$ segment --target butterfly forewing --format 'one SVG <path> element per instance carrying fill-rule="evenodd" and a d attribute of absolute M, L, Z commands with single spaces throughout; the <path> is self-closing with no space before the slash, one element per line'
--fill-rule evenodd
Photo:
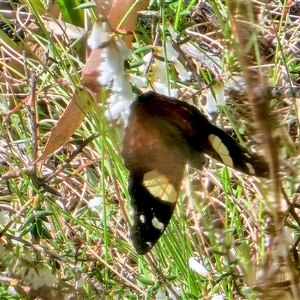
<path fill-rule="evenodd" d="M 263 177 L 267 177 L 269 173 L 268 166 L 264 159 L 256 153 L 251 153 L 244 148 L 239 145 L 234 139 L 218 127 L 214 126 L 211 128 L 211 132 L 203 146 L 204 152 L 211 157 L 230 167 L 249 175 Z"/>

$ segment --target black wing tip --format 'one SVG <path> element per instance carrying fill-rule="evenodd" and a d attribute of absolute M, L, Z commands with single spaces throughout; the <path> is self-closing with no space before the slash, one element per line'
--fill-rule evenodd
<path fill-rule="evenodd" d="M 167 226 L 167 224 L 163 224 L 165 225 L 163 229 L 164 230 L 159 230 L 153 226 L 151 222 L 147 222 L 143 223 L 139 220 L 135 219 L 134 225 L 133 225 L 130 233 L 130 237 L 133 245 L 136 251 L 139 255 L 143 255 L 147 253 L 156 245 L 162 234 Z"/>
<path fill-rule="evenodd" d="M 269 178 L 270 174 L 269 167 L 268 163 L 265 160 L 263 156 L 260 156 L 254 153 L 249 153 L 245 148 L 244 153 L 244 158 L 243 165 L 242 167 L 236 166 L 234 166 L 234 168 L 249 175 L 254 176 L 266 178 Z"/>
<path fill-rule="evenodd" d="M 130 236 L 131 240 L 136 252 L 140 255 L 144 255 L 148 253 L 153 247 L 156 243 L 156 242 L 152 244 L 153 243 L 143 241 L 136 230 L 134 226 L 131 231 Z"/>
<path fill-rule="evenodd" d="M 251 153 L 246 152 L 248 153 L 247 158 L 245 155 L 244 160 L 240 161 L 233 161 L 233 166 L 229 166 L 233 169 L 248 175 L 251 176 L 259 177 L 264 178 L 269 178 L 270 174 L 268 165 L 265 161 L 263 157 L 259 157 Z"/>

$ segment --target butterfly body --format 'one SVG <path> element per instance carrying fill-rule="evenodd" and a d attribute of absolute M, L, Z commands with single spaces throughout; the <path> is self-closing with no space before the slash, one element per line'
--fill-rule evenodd
<path fill-rule="evenodd" d="M 182 181 L 185 165 L 188 164 L 200 170 L 205 162 L 205 153 L 227 165 L 245 173 L 258 176 L 266 176 L 268 172 L 267 165 L 258 155 L 250 154 L 225 132 L 209 122 L 203 114 L 196 108 L 182 101 L 152 92 L 147 92 L 137 97 L 131 106 L 128 125 L 125 131 L 122 153 L 126 166 L 129 171 L 129 190 L 133 212 L 133 219 L 134 223 L 131 232 L 131 237 L 134 246 L 139 254 L 145 254 L 154 246 L 167 226 L 174 210 Z"/>

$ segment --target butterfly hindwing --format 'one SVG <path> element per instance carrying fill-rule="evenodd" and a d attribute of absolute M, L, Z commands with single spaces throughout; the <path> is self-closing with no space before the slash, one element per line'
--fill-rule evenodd
<path fill-rule="evenodd" d="M 224 164 L 250 175 L 267 176 L 268 172 L 267 165 L 261 157 L 250 153 L 239 145 L 235 140 L 222 130 L 210 123 L 204 115 L 196 108 L 182 101 L 152 92 L 147 92 L 137 97 L 130 107 L 130 115 L 124 138 L 122 153 L 126 166 L 129 171 L 129 190 L 133 212 L 133 219 L 134 223 L 131 232 L 131 237 L 134 246 L 139 254 L 145 254 L 154 246 L 166 228 L 172 216 L 176 203 L 183 176 L 184 168 L 187 163 L 195 168 L 201 169 L 205 161 L 205 153 Z"/>
<path fill-rule="evenodd" d="M 134 223 L 131 232 L 131 238 L 136 251 L 140 254 L 144 254 L 150 250 L 156 243 L 169 223 L 174 210 L 178 195 L 178 191 L 173 186 L 164 175 L 160 174 L 156 171 L 151 171 L 149 173 L 131 176 L 129 180 L 129 191 L 131 198 L 131 204 L 134 211 L 133 219 Z M 147 178 L 148 175 L 154 178 Z M 163 182 L 155 182 L 158 180 Z"/>

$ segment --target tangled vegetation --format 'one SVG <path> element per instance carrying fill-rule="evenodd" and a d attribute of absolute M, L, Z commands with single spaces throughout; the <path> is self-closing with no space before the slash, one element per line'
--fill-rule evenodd
<path fill-rule="evenodd" d="M 29 1 L 0 1 L 0 56 L 0 113 L 1 117 L 0 146 L 0 299 L 7 299 L 300 299 L 299 280 L 299 164 L 299 37 L 300 12 L 298 2 L 209 0 L 205 1 L 117 1 L 41 0 Z M 250 151 L 260 153 L 265 157 L 270 169 L 270 178 L 264 179 L 241 174 L 209 158 L 201 173 L 187 166 L 177 207 L 170 224 L 158 243 L 149 254 L 140 257 L 134 250 L 129 235 L 132 218 L 127 185 L 128 173 L 121 158 L 122 139 L 131 98 L 120 96 L 122 88 L 114 88 L 103 74 L 114 76 L 104 65 L 99 71 L 106 43 L 95 46 L 90 34 L 96 22 L 112 27 L 107 32 L 127 45 L 123 76 L 132 84 L 132 95 L 150 90 L 174 96 L 199 108 L 211 122 L 223 129 Z"/>

